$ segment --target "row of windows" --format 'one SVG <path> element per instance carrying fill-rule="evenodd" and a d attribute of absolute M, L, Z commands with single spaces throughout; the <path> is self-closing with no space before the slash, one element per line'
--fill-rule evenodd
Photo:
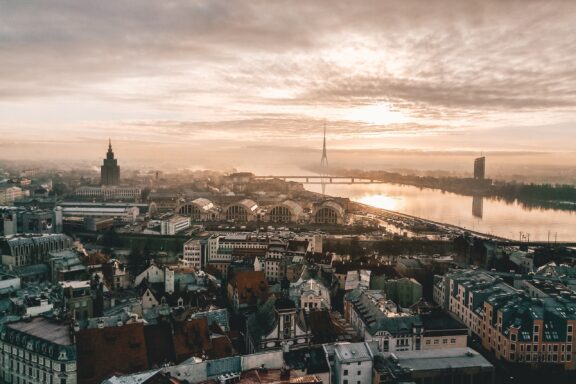
<path fill-rule="evenodd" d="M 3 348 L 2 348 L 5 353 L 6 358 L 9 358 L 10 354 L 14 356 L 14 358 L 19 357 L 24 360 L 36 362 L 37 358 L 40 365 L 51 366 L 51 361 L 50 359 L 39 356 L 35 353 L 31 353 L 22 348 L 11 346 L 7 344 L 3 344 Z M 46 345 L 42 345 L 42 353 L 53 353 L 53 347 L 47 347 Z"/>
<path fill-rule="evenodd" d="M 450 343 L 450 344 L 454 344 L 456 343 L 456 339 L 453 338 L 449 340 L 447 339 L 442 339 L 442 344 L 448 344 L 448 340 Z M 433 343 L 434 345 L 438 345 L 440 340 L 439 339 L 435 339 Z M 426 340 L 426 345 L 431 345 L 431 340 Z"/>
<path fill-rule="evenodd" d="M 518 357 L 518 361 L 535 362 L 539 361 L 556 362 L 560 361 L 561 362 L 572 362 L 572 354 L 560 354 L 560 356 L 557 354 L 547 354 L 547 355 L 529 354 L 529 353 L 524 355 L 519 353 Z M 516 353 L 512 352 L 509 354 L 510 360 L 515 360 L 515 354 Z"/>
<path fill-rule="evenodd" d="M 25 377 L 23 378 L 13 373 L 6 373 L 2 375 L 7 383 L 8 382 L 15 384 L 37 384 L 41 381 L 39 377 L 33 378 L 28 382 Z M 44 372 L 42 383 L 49 384 L 53 384 L 56 382 L 53 378 L 53 376 L 49 375 L 47 376 Z M 68 380 L 65 378 L 61 378 L 59 381 L 60 384 L 67 384 Z"/>
<path fill-rule="evenodd" d="M 35 354 L 30 354 L 26 356 L 18 357 L 15 355 L 4 354 L 4 361 L 7 365 L 9 363 L 11 367 L 15 362 L 19 366 L 21 362 L 23 367 L 27 363 L 36 366 L 36 365 L 45 367 L 48 369 L 58 370 L 58 367 L 60 367 L 60 371 L 65 371 L 66 364 L 50 360 L 49 358 L 39 357 Z M 74 369 L 74 364 L 68 364 L 69 368 L 68 370 Z"/>
<path fill-rule="evenodd" d="M 477 333 L 480 331 L 474 326 L 471 313 L 466 318 L 465 311 L 466 307 L 462 305 L 461 312 L 459 302 L 451 296 L 450 301 L 450 309 L 455 308 L 458 315 L 461 318 Z M 495 337 L 491 339 L 492 331 L 491 327 L 488 327 L 488 344 L 494 344 L 499 352 L 501 349 L 501 335 L 498 334 L 498 343 Z M 486 338 L 486 323 L 492 316 L 492 311 L 488 310 L 483 316 L 484 324 L 482 324 L 483 331 L 482 338 Z M 528 353 L 525 358 L 521 353 L 518 357 L 519 361 L 525 360 L 526 362 L 537 361 L 538 355 L 532 356 Z M 534 325 L 533 330 L 533 342 L 539 342 L 539 337 L 540 325 Z M 543 361 L 557 362 L 559 357 L 555 354 L 549 354 L 543 357 Z M 567 325 L 567 333 L 566 342 L 571 343 L 573 339 L 572 340 L 573 325 Z M 543 353 L 548 349 L 548 353 L 552 351 L 557 352 L 559 348 L 557 344 L 553 345 L 543 346 Z M 571 362 L 571 353 L 565 356 L 560 354 L 560 362 Z M 494 333 L 495 336 L 502 331 L 501 325 L 502 319 L 499 317 L 496 324 L 498 328 Z M 538 352 L 538 344 L 534 344 L 533 349 L 530 344 L 526 346 L 526 352 L 531 352 L 532 348 L 534 352 Z M 514 360 L 516 345 L 512 343 L 510 347 L 511 351 L 509 359 Z M 571 352 L 572 347 L 569 343 L 566 347 L 566 352 Z M 513 342 L 517 340 L 516 334 L 512 334 L 510 338 Z M 521 351 L 524 352 L 524 345 L 521 343 Z M 565 348 L 562 343 L 561 349 L 563 353 Z M 464 298 L 461 299 L 464 303 Z M 504 339 L 504 344 L 507 342 Z M 460 292 L 458 296 L 460 299 Z"/>
<path fill-rule="evenodd" d="M 17 373 L 28 374 L 29 376 L 33 376 L 33 372 L 35 372 L 37 378 L 40 372 L 52 371 L 55 372 L 66 372 L 66 364 L 62 363 L 59 364 L 55 363 L 52 366 L 52 370 L 49 369 L 49 367 L 45 367 L 48 369 L 36 368 L 36 364 L 32 365 L 26 364 L 22 362 L 7 358 L 4 365 L 10 367 L 10 370 L 14 371 Z"/>
<path fill-rule="evenodd" d="M 532 349 L 532 344 L 520 344 L 520 348 L 521 352 L 523 352 L 525 347 L 527 353 L 528 352 L 538 352 L 538 344 L 534 344 Z M 558 352 L 559 349 L 558 344 L 550 345 L 552 344 L 548 344 L 546 345 L 542 345 L 542 352 L 546 352 L 546 350 L 549 352 Z M 572 345 L 570 344 L 566 344 L 568 345 L 561 344 L 561 350 L 563 353 L 566 349 L 567 353 L 572 351 Z M 516 347 L 515 344 L 511 344 L 511 351 L 515 351 Z"/>

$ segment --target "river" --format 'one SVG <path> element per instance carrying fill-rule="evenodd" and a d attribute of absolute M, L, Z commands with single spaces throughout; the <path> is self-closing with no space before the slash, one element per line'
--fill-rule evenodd
<path fill-rule="evenodd" d="M 412 186 L 390 184 L 336 185 L 326 184 L 326 194 L 334 196 L 347 197 L 354 201 L 380 208 L 407 214 L 435 221 L 454 225 L 480 232 L 516 240 L 547 241 L 555 241 L 576 242 L 576 211 L 566 211 L 538 208 L 527 208 L 517 203 L 509 203 L 488 198 L 465 196 L 433 189 L 422 189 Z M 316 192 L 321 192 L 321 185 L 305 185 L 306 189 Z"/>

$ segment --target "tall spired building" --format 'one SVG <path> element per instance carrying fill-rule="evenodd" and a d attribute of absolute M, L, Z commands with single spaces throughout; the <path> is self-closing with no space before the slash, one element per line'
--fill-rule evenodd
<path fill-rule="evenodd" d="M 101 167 L 101 185 L 108 185 L 106 186 L 114 185 L 118 185 L 120 180 L 120 168 L 117 163 L 117 159 L 114 158 L 114 153 L 111 145 L 111 141 L 109 141 L 109 145 L 106 157 L 103 161 L 103 165 Z"/>

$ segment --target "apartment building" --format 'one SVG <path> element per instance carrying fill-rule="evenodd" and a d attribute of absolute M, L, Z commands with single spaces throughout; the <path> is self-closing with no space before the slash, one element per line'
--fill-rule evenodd
<path fill-rule="evenodd" d="M 576 325 L 576 294 L 560 284 L 551 282 L 545 283 L 527 280 L 520 283 L 520 289 L 514 288 L 488 273 L 475 270 L 463 270 L 436 277 L 434 288 L 434 300 L 464 322 L 473 334 L 479 337 L 484 348 L 494 353 L 497 358 L 510 362 L 525 364 L 532 367 L 545 366 L 555 366 L 568 370 L 576 370 L 574 351 L 576 347 L 574 336 Z"/>
<path fill-rule="evenodd" d="M 346 343 L 324 344 L 323 348 L 327 359 L 330 372 L 331 384 L 357 384 L 372 383 L 374 354 L 378 351 L 373 346 L 365 342 L 363 343 Z"/>
<path fill-rule="evenodd" d="M 231 234 L 229 235 L 217 235 L 213 236 L 207 240 L 207 264 L 219 271 L 223 276 L 227 276 L 228 272 L 228 268 L 232 260 L 233 250 L 264 250 L 268 249 L 268 239 L 254 236 L 249 234 Z"/>
<path fill-rule="evenodd" d="M 191 239 L 185 243 L 183 247 L 183 260 L 187 262 L 191 266 L 197 270 L 201 270 L 203 266 L 202 263 L 203 259 L 202 254 L 203 247 L 202 245 L 202 241 L 197 239 Z"/>
<path fill-rule="evenodd" d="M 76 384 L 77 380 L 76 355 L 73 338 L 73 331 L 68 324 L 62 324 L 43 317 L 35 317 L 30 319 L 5 324 L 0 332 L 0 359 L 1 363 L 0 376 L 3 383 L 15 383 L 24 384 L 41 383 L 64 384 Z"/>
<path fill-rule="evenodd" d="M 389 352 L 466 347 L 468 331 L 464 325 L 450 317 L 446 312 L 433 312 L 426 314 L 416 314 L 400 308 L 393 302 L 387 299 L 383 291 L 356 289 L 346 294 L 344 298 L 344 315 L 346 319 L 356 331 L 358 336 L 367 341 L 376 341 L 380 351 Z"/>
<path fill-rule="evenodd" d="M 16 235 L 0 238 L 0 252 L 2 256 L 2 264 L 12 267 L 16 267 L 25 266 L 47 262 L 50 252 L 66 250 L 72 247 L 72 239 L 64 234 L 26 234 L 24 235 Z"/>

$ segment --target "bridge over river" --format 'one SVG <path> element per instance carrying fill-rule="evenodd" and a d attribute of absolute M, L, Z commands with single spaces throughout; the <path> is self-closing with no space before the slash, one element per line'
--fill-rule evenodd
<path fill-rule="evenodd" d="M 293 181 L 305 184 L 380 184 L 387 183 L 386 181 L 348 176 L 332 176 L 310 175 L 269 175 L 265 176 L 254 176 L 254 180 L 272 180 L 277 179 L 285 181 Z"/>

